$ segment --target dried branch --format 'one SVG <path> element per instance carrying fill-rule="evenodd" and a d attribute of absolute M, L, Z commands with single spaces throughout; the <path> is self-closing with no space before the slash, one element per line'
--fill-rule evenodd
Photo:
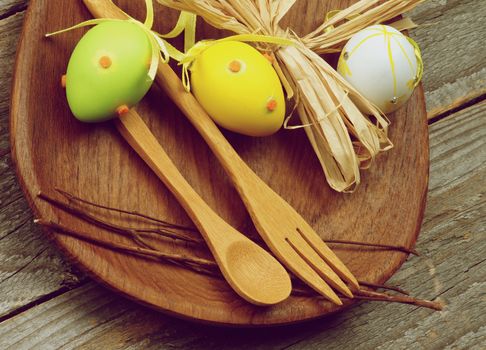
<path fill-rule="evenodd" d="M 380 301 L 395 302 L 413 305 L 421 307 L 424 307 L 435 310 L 440 311 L 442 310 L 444 306 L 442 302 L 437 302 L 424 300 L 411 297 L 407 296 L 395 295 L 391 295 L 374 291 L 368 291 L 363 289 L 355 293 L 357 293 L 355 296 L 356 299 L 376 301 Z"/>
<path fill-rule="evenodd" d="M 392 245 L 376 243 L 360 242 L 344 240 L 337 240 L 335 239 L 331 240 L 327 240 L 326 238 L 325 242 L 331 244 L 336 244 L 355 245 L 372 247 L 377 248 L 382 248 L 388 250 L 395 250 L 403 252 L 408 254 L 412 254 L 416 256 L 417 256 L 421 255 L 414 249 L 401 246 Z"/>
<path fill-rule="evenodd" d="M 152 237 L 152 234 L 158 234 L 165 237 L 197 244 L 204 244 L 203 239 L 190 237 L 183 235 L 179 232 L 168 229 L 174 227 L 178 230 L 186 229 L 184 226 L 174 225 L 168 222 L 151 217 L 145 214 L 136 212 L 123 210 L 106 206 L 91 202 L 60 189 L 55 190 L 62 194 L 65 198 L 87 204 L 92 207 L 99 208 L 130 215 L 135 215 L 144 218 L 150 218 L 151 221 L 158 222 L 163 222 L 165 226 L 163 229 L 157 228 L 130 228 L 118 225 L 102 220 L 97 217 L 67 203 L 64 203 L 44 193 L 39 193 L 38 197 L 44 200 L 62 210 L 78 218 L 96 226 L 110 231 L 115 233 L 124 235 L 132 238 L 146 248 L 154 248 L 142 238 L 145 236 Z M 325 239 L 325 243 L 363 246 L 401 251 L 409 254 L 420 255 L 415 250 L 400 246 L 375 243 L 344 240 L 329 240 Z M 260 237 L 254 237 L 254 239 L 260 239 Z"/>
<path fill-rule="evenodd" d="M 130 211 L 111 207 L 92 202 L 74 195 L 58 188 L 54 188 L 58 193 L 62 195 L 71 202 L 72 201 L 82 203 L 96 208 L 105 209 L 105 210 L 133 216 L 147 220 L 155 223 L 161 226 L 185 231 L 198 232 L 195 228 L 191 227 L 183 226 L 171 223 L 136 211 Z"/>
<path fill-rule="evenodd" d="M 190 269 L 198 272 L 213 275 L 211 276 L 217 275 L 218 269 L 217 264 L 213 261 L 192 256 L 162 252 L 159 250 L 151 248 L 136 247 L 111 241 L 107 241 L 93 237 L 90 234 L 73 230 L 60 224 L 40 219 L 36 219 L 34 222 L 52 230 L 57 233 L 65 235 L 93 244 L 100 247 L 127 254 L 147 258 L 151 258 L 163 262 L 170 262 Z"/>
<path fill-rule="evenodd" d="M 144 258 L 151 258 L 161 262 L 169 262 L 202 274 L 217 278 L 223 278 L 215 262 L 209 260 L 176 254 L 164 253 L 157 250 L 134 247 L 110 241 L 106 241 L 92 237 L 85 233 L 80 233 L 58 224 L 39 220 L 34 221 L 59 233 L 73 237 L 101 247 L 122 253 L 133 255 Z M 443 306 L 441 303 L 423 300 L 407 296 L 401 296 L 391 295 L 384 293 L 361 290 L 355 292 L 354 299 L 359 300 L 384 301 L 409 304 L 441 311 Z M 396 287 L 383 285 L 376 285 L 365 282 L 360 282 L 361 284 L 373 287 L 395 290 L 408 295 L 408 293 Z M 303 295 L 308 297 L 312 295 L 314 291 L 294 288 L 292 292 L 293 295 Z M 346 298 L 344 295 L 340 298 Z"/>
<path fill-rule="evenodd" d="M 163 252 L 147 243 L 142 236 L 144 234 L 143 229 L 128 228 L 105 221 L 70 204 L 62 202 L 43 193 L 39 193 L 38 197 L 66 212 L 93 225 L 130 238 L 139 247 L 101 239 L 84 232 L 75 231 L 56 222 L 41 220 L 34 220 L 39 224 L 52 230 L 53 232 L 75 238 L 106 249 L 147 259 L 151 259 L 161 262 L 171 263 L 198 273 L 217 278 L 223 278 L 215 261 L 192 256 Z M 354 292 L 355 299 L 362 300 L 385 301 L 403 303 L 440 310 L 443 306 L 439 303 L 409 297 L 407 292 L 395 286 L 376 284 L 364 281 L 359 281 L 360 285 L 370 288 L 392 290 L 405 295 L 399 296 L 362 289 Z M 329 243 L 361 245 L 403 251 L 408 253 L 417 254 L 415 251 L 407 248 L 388 245 L 340 240 L 325 240 Z M 87 204 L 91 207 L 103 209 L 130 215 L 134 213 L 93 203 L 72 195 L 68 191 L 56 190 L 69 200 Z M 318 297 L 316 293 L 306 286 L 302 286 L 300 282 L 292 275 L 294 283 L 292 295 L 302 295 L 308 297 Z M 181 240 L 178 232 L 167 237 Z M 146 214 L 134 215 L 146 219 Z M 164 221 L 165 227 L 171 227 L 170 223 Z M 160 222 L 155 218 L 149 218 L 154 222 Z"/>
<path fill-rule="evenodd" d="M 158 228 L 134 228 L 126 227 L 105 221 L 78 208 L 69 204 L 60 201 L 40 192 L 37 196 L 41 199 L 62 210 L 70 214 L 96 226 L 107 230 L 133 238 L 143 243 L 145 246 L 150 247 L 147 242 L 143 238 L 143 236 L 152 238 L 156 235 L 179 240 L 191 243 L 200 244 L 203 242 L 201 238 L 194 238 L 177 232 L 178 228 L 176 226 L 174 230 L 169 230 L 170 224 L 166 227 Z M 70 195 L 66 191 L 65 194 Z"/>
<path fill-rule="evenodd" d="M 406 291 L 402 289 L 397 286 L 388 285 L 372 283 L 371 282 L 359 281 L 358 281 L 360 285 L 374 289 L 384 289 L 394 291 L 404 295 L 409 295 L 409 292 Z"/>
<path fill-rule="evenodd" d="M 222 278 L 216 263 L 210 260 L 195 257 L 169 253 L 165 253 L 158 250 L 135 247 L 95 238 L 86 233 L 81 233 L 51 221 L 45 221 L 38 219 L 36 223 L 53 230 L 58 233 L 65 235 L 108 249 L 119 252 L 144 258 L 154 259 L 161 262 L 169 262 L 191 270 L 195 272 L 218 278 Z M 407 296 L 400 296 L 361 289 L 355 292 L 354 299 L 360 300 L 383 301 L 409 304 L 441 311 L 443 307 L 442 303 L 418 299 Z M 311 296 L 316 293 L 309 289 L 304 289 L 294 288 L 292 292 L 294 295 Z M 359 282 L 366 286 L 396 290 L 402 293 L 409 294 L 397 287 L 382 285 L 376 285 L 365 282 Z M 347 298 L 342 295 L 341 298 Z"/>
<path fill-rule="evenodd" d="M 361 289 L 358 291 L 353 291 L 354 295 L 352 299 L 356 300 L 360 300 L 381 301 L 408 304 L 440 311 L 442 310 L 444 306 L 441 302 L 437 302 L 420 299 L 408 296 L 408 294 L 404 295 L 393 295 L 382 292 L 372 291 Z M 291 291 L 293 295 L 306 297 L 323 298 L 311 289 L 305 288 L 295 288 Z M 340 299 L 351 299 L 345 296 L 340 295 Z M 386 289 L 390 289 L 388 285 Z M 380 285 L 379 288 L 383 288 Z"/>

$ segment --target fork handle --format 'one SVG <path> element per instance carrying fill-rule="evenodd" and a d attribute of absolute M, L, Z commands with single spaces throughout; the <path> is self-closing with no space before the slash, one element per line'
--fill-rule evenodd
<path fill-rule="evenodd" d="M 192 124 L 198 131 L 224 168 L 226 172 L 230 177 L 238 192 L 243 196 L 248 185 L 243 182 L 256 175 L 242 159 L 219 129 L 211 118 L 196 99 L 192 93 L 186 92 L 181 81 L 168 64 L 160 64 L 159 66 L 156 78 L 157 83 L 178 107 Z"/>
<path fill-rule="evenodd" d="M 191 93 L 186 92 L 183 86 L 182 82 L 169 65 L 160 61 L 156 77 L 156 81 L 158 84 L 186 116 L 192 124 L 199 132 L 220 162 L 233 183 L 245 204 L 251 199 L 251 195 L 246 191 L 258 185 L 268 187 L 248 166 L 241 158 L 224 136 L 211 118 Z M 94 17 L 101 18 L 127 19 L 128 15 L 119 8 L 110 0 L 83 0 L 86 6 Z"/>

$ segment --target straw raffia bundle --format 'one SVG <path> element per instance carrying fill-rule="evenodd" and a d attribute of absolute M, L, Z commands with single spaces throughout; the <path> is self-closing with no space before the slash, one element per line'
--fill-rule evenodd
<path fill-rule="evenodd" d="M 279 23 L 297 0 L 157 0 L 163 5 L 180 10 L 194 13 L 216 28 L 229 30 L 238 34 L 258 34 L 289 38 L 294 41 L 295 45 L 285 46 L 268 45 L 264 48 L 276 58 L 274 65 L 280 77 L 289 97 L 295 97 L 297 110 L 308 137 L 320 161 L 328 182 L 333 189 L 343 192 L 352 192 L 360 182 L 360 168 L 368 168 L 377 154 L 394 147 L 386 135 L 389 122 L 383 114 L 344 80 L 319 54 L 337 52 L 353 34 L 370 25 L 384 22 L 412 9 L 423 0 L 361 0 L 334 15 L 313 32 L 301 38 L 290 30 L 281 28 Z"/>

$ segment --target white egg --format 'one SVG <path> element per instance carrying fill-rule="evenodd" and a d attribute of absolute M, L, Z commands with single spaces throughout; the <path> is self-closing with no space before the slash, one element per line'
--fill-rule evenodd
<path fill-rule="evenodd" d="M 356 89 L 365 97 L 385 113 L 393 112 L 404 104 L 410 97 L 420 78 L 421 63 L 420 56 L 416 55 L 415 49 L 407 37 L 392 27 L 384 25 L 375 25 L 366 28 L 353 35 L 344 47 L 338 62 L 338 72 Z"/>

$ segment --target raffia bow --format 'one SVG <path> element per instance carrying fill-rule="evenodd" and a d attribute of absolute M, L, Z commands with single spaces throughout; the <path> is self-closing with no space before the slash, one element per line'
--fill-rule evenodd
<path fill-rule="evenodd" d="M 328 182 L 333 189 L 342 192 L 352 192 L 360 182 L 360 168 L 368 168 L 378 154 L 393 147 L 387 135 L 389 122 L 382 112 L 347 83 L 319 54 L 339 51 L 347 40 L 354 34 L 365 27 L 389 20 L 415 7 L 421 0 L 360 0 L 346 9 L 334 13 L 324 20 L 323 24 L 311 33 L 301 38 L 280 27 L 279 23 L 297 0 L 157 0 L 160 4 L 179 10 L 194 13 L 216 28 L 229 30 L 238 34 L 260 34 L 275 37 L 289 38 L 289 34 L 296 44 L 277 48 L 274 52 L 276 58 L 275 67 L 281 78 L 295 94 L 299 116 L 309 139 L 320 161 Z"/>

